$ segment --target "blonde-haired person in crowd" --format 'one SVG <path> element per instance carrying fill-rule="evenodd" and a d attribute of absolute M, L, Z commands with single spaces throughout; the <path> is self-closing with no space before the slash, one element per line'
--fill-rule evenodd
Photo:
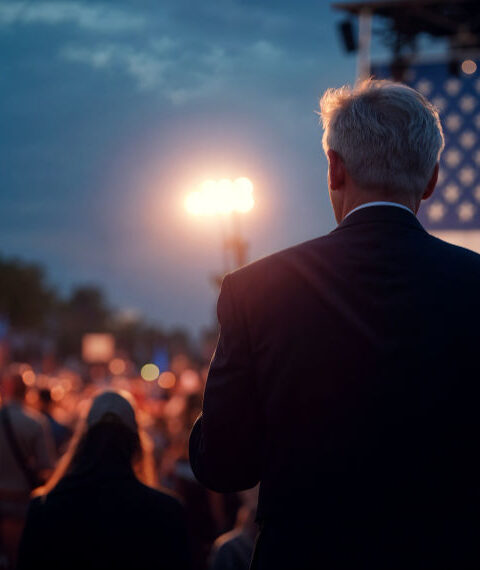
<path fill-rule="evenodd" d="M 328 189 L 337 226 L 331 233 L 261 259 L 224 277 L 218 304 L 220 337 L 207 379 L 203 408 L 190 437 L 190 461 L 197 478 L 213 491 L 239 491 L 260 484 L 257 518 L 260 528 L 251 569 L 401 569 L 476 568 L 480 567 L 479 514 L 479 463 L 476 456 L 480 426 L 480 385 L 477 378 L 480 311 L 480 255 L 429 236 L 416 217 L 420 204 L 434 193 L 444 141 L 438 113 L 425 97 L 405 85 L 369 79 L 355 86 L 328 90 L 321 100 L 324 149 L 328 159 Z"/>
<path fill-rule="evenodd" d="M 156 490 L 150 443 L 137 423 L 134 400 L 128 392 L 105 391 L 94 398 L 86 418 L 82 419 L 72 439 L 70 447 L 38 497 L 32 501 L 19 551 L 18 570 L 43 567 L 51 570 L 63 568 L 104 569 L 112 568 L 159 569 L 186 569 L 190 567 L 189 549 L 183 509 L 178 500 L 169 494 Z"/>

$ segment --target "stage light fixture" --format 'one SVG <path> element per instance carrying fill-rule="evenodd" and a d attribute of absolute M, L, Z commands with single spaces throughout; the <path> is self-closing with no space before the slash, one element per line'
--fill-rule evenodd
<path fill-rule="evenodd" d="M 355 35 L 353 23 L 348 19 L 339 23 L 338 27 L 342 40 L 344 48 L 347 53 L 352 53 L 357 51 L 358 47 Z"/>

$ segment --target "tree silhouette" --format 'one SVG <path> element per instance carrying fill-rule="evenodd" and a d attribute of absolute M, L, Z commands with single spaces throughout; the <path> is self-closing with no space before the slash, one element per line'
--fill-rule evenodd
<path fill-rule="evenodd" d="M 81 341 L 84 334 L 96 332 L 110 332 L 110 327 L 109 318 L 111 314 L 103 293 L 97 286 L 88 285 L 76 287 L 72 292 L 69 298 L 60 305 L 58 322 L 59 326 L 58 345 L 60 354 L 64 356 L 72 354 L 79 355 L 81 348 Z"/>
<path fill-rule="evenodd" d="M 7 319 L 10 326 L 18 330 L 43 329 L 57 302 L 56 294 L 45 282 L 44 272 L 38 265 L 22 262 L 18 260 L 8 260 L 0 257 L 0 315 Z"/>

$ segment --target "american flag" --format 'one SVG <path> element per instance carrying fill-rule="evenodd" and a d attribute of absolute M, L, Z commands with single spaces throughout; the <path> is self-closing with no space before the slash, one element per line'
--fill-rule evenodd
<path fill-rule="evenodd" d="M 444 231 L 457 233 L 457 239 L 450 240 L 475 249 L 479 247 L 468 243 L 468 235 L 478 234 L 473 230 L 480 230 L 480 60 L 471 62 L 465 70 L 474 72 L 469 74 L 460 69 L 458 75 L 450 75 L 448 63 L 417 64 L 410 66 L 405 77 L 404 82 L 425 95 L 438 109 L 445 134 L 445 149 L 441 158 L 438 184 L 433 196 L 422 204 L 419 213 L 419 219 L 427 229 L 443 237 L 447 235 Z M 373 65 L 372 74 L 378 78 L 388 78 L 391 72 L 388 65 Z"/>

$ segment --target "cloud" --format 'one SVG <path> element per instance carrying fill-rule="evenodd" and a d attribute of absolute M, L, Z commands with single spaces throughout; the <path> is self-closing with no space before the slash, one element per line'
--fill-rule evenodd
<path fill-rule="evenodd" d="M 135 48 L 130 45 L 119 43 L 102 44 L 95 46 L 86 46 L 72 45 L 61 48 L 60 57 L 66 61 L 83 64 L 97 70 L 108 70 L 123 73 L 130 77 L 139 91 L 157 91 L 174 104 L 182 104 L 203 92 L 202 87 L 192 85 L 192 83 L 203 83 L 197 74 L 196 80 L 184 72 L 179 74 L 175 56 L 171 57 L 158 47 L 173 45 L 168 42 L 157 42 L 152 49 Z"/>
<path fill-rule="evenodd" d="M 249 50 L 253 57 L 259 58 L 263 60 L 275 60 L 279 58 L 282 54 L 282 50 L 278 47 L 274 45 L 270 42 L 265 40 L 259 40 L 253 44 Z"/>
<path fill-rule="evenodd" d="M 104 75 L 106 80 L 125 78 L 125 87 L 129 90 L 132 86 L 140 92 L 149 92 L 175 105 L 217 97 L 234 100 L 242 91 L 247 100 L 259 100 L 259 95 L 274 91 L 277 97 L 296 98 L 297 89 L 293 80 L 287 84 L 284 79 L 287 75 L 298 82 L 307 74 L 316 74 L 318 54 L 311 51 L 312 42 L 311 19 L 303 14 L 293 24 L 287 10 L 249 4 L 248 8 L 237 0 L 228 0 L 219 5 L 217 0 L 207 0 L 200 4 L 191 4 L 185 0 L 163 0 L 160 13 L 149 1 L 134 3 L 118 0 L 114 3 L 81 1 L 30 1 L 0 0 L 0 27 L 23 26 L 22 33 L 28 24 L 55 26 L 56 36 L 52 33 L 52 42 L 59 42 L 54 49 L 60 61 L 89 67 Z M 292 51 L 291 46 L 298 42 L 299 35 L 310 47 L 306 49 Z M 69 39 L 65 45 L 64 27 L 75 25 L 80 33 L 73 35 L 68 29 Z"/>
<path fill-rule="evenodd" d="M 173 40 L 167 36 L 158 38 L 139 48 L 124 42 L 108 43 L 101 43 L 97 45 L 67 45 L 60 50 L 60 57 L 66 61 L 88 65 L 95 70 L 109 70 L 121 72 L 131 77 L 139 91 L 157 91 L 174 104 L 179 105 L 191 100 L 217 92 L 230 82 L 237 81 L 242 76 L 249 75 L 248 62 L 255 61 L 254 70 L 256 74 L 263 65 L 266 69 L 273 65 L 282 65 L 281 59 L 282 49 L 265 40 L 260 40 L 234 49 L 208 43 L 193 47 Z"/>
<path fill-rule="evenodd" d="M 103 4 L 90 4 L 79 2 L 56 1 L 44 2 L 40 1 L 30 2 L 11 1 L 0 4 L 0 26 L 9 26 L 17 24 L 40 24 L 53 26 L 68 23 L 73 24 L 82 29 L 95 32 L 114 33 L 141 30 L 145 24 L 145 20 L 142 16 L 125 11 Z"/>
<path fill-rule="evenodd" d="M 80 46 L 67 46 L 61 50 L 60 56 L 67 61 L 86 64 L 95 69 L 114 69 L 122 71 L 132 77 L 141 91 L 153 89 L 162 85 L 165 70 L 168 65 L 168 61 L 163 61 L 156 54 L 120 44 L 105 44 L 92 47 Z"/>
<path fill-rule="evenodd" d="M 297 96 L 293 81 L 287 84 L 283 79 L 287 76 L 301 79 L 302 74 L 317 73 L 318 52 L 312 51 L 313 36 L 318 43 L 318 30 L 311 31 L 312 17 L 300 11 L 298 19 L 292 20 L 291 15 L 282 3 L 273 7 L 260 6 L 252 1 L 246 6 L 237 0 L 227 0 L 223 3 L 213 0 L 192 4 L 186 0 L 163 0 L 160 12 L 153 0 L 140 3 L 118 0 L 114 3 L 58 0 L 54 1 L 39 0 L 31 1 L 0 0 L 0 28 L 22 25 L 24 30 L 28 24 L 56 26 L 57 36 L 52 32 L 52 43 L 58 41 L 55 51 L 61 61 L 87 66 L 105 75 L 105 79 L 124 76 L 127 90 L 133 85 L 138 91 L 156 93 L 159 97 L 177 105 L 218 96 L 225 98 L 237 96 L 242 90 L 251 100 L 258 99 L 258 93 L 275 92 L 277 97 Z M 70 29 L 68 44 L 64 45 L 66 33 L 62 30 L 67 26 L 75 25 L 80 33 L 73 36 Z M 297 44 L 300 38 L 309 48 L 299 50 Z"/>

